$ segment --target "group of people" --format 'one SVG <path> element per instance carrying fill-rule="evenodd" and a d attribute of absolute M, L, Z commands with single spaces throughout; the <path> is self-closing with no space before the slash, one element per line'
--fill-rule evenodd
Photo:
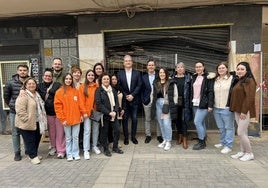
<path fill-rule="evenodd" d="M 221 153 L 228 153 L 232 151 L 235 131 L 234 120 L 238 125 L 238 134 L 241 140 L 240 152 L 230 157 L 246 161 L 254 159 L 250 143 L 247 134 L 247 128 L 250 122 L 250 118 L 255 117 L 255 93 L 256 83 L 248 62 L 242 62 L 237 65 L 236 74 L 229 74 L 227 62 L 219 63 L 214 74 L 207 72 L 204 63 L 200 61 L 195 64 L 195 73 L 191 74 L 185 71 L 185 65 L 181 62 L 176 65 L 175 74 L 169 75 L 168 69 L 162 68 L 156 71 L 156 62 L 152 60 L 147 61 L 147 73 L 143 75 L 138 71 L 133 69 L 133 61 L 131 55 L 125 55 L 123 64 L 125 68 L 112 76 L 106 72 L 102 63 L 96 63 L 93 68 L 86 72 L 84 82 L 81 82 L 82 70 L 77 66 L 73 66 L 70 73 L 64 73 L 62 59 L 54 58 L 52 64 L 52 69 L 46 68 L 43 74 L 43 81 L 38 84 L 35 79 L 28 76 L 28 68 L 25 64 L 17 66 L 17 73 L 6 85 L 3 98 L 10 109 L 10 120 L 12 127 L 12 139 L 15 156 L 14 161 L 21 161 L 20 134 L 24 139 L 25 154 L 29 156 L 33 164 L 39 164 L 42 157 L 38 156 L 38 148 L 42 133 L 48 128 L 50 141 L 50 148 L 49 155 L 56 155 L 60 160 L 66 156 L 67 161 L 80 160 L 79 147 L 80 142 L 84 153 L 84 159 L 90 160 L 90 146 L 97 155 L 101 153 L 100 145 L 105 156 L 112 156 L 111 151 L 120 154 L 124 154 L 118 143 L 120 126 L 122 124 L 125 145 L 129 145 L 129 138 L 133 144 L 139 144 L 136 135 L 138 122 L 137 117 L 139 105 L 143 105 L 145 120 L 145 143 L 149 144 L 152 138 L 151 127 L 155 125 L 157 139 L 159 143 L 158 147 L 168 151 L 172 145 L 172 124 L 176 124 L 177 132 L 177 145 L 182 144 L 184 149 L 188 149 L 187 136 L 187 130 L 189 121 L 193 120 L 197 130 L 198 142 L 193 146 L 193 150 L 200 150 L 206 148 L 206 115 L 212 110 L 220 133 L 220 142 L 214 146 L 221 149 Z M 100 120 L 97 121 L 91 117 L 98 111 L 101 115 Z M 131 129 L 129 137 L 128 121 L 131 117 Z"/>

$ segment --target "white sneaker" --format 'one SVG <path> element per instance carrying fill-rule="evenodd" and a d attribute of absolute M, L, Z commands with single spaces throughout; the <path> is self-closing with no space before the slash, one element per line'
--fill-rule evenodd
<path fill-rule="evenodd" d="M 60 154 L 60 152 L 57 156 L 58 159 L 63 159 L 65 155 L 64 154 Z"/>
<path fill-rule="evenodd" d="M 226 154 L 232 151 L 233 150 L 228 147 L 224 147 L 221 151 L 222 154 Z"/>
<path fill-rule="evenodd" d="M 165 152 L 166 151 L 170 150 L 171 146 L 171 142 L 166 142 L 166 144 L 164 148 Z"/>
<path fill-rule="evenodd" d="M 67 160 L 68 162 L 73 161 L 73 157 L 71 156 L 66 158 L 68 159 Z"/>
<path fill-rule="evenodd" d="M 35 165 L 40 164 L 41 163 L 38 157 L 39 156 L 36 157 L 32 159 L 31 158 L 31 163 Z"/>
<path fill-rule="evenodd" d="M 231 155 L 231 158 L 236 159 L 238 159 L 244 156 L 246 154 L 243 152 L 238 152 L 237 154 Z"/>
<path fill-rule="evenodd" d="M 90 153 L 88 151 L 84 151 L 84 158 L 85 160 L 89 160 L 90 158 Z"/>
<path fill-rule="evenodd" d="M 254 157 L 253 153 L 246 153 L 239 159 L 242 161 L 249 161 L 254 159 Z"/>
<path fill-rule="evenodd" d="M 97 146 L 93 147 L 93 151 L 94 151 L 96 155 L 97 153 L 97 155 L 101 153 L 101 152 Z"/>
<path fill-rule="evenodd" d="M 49 152 L 48 154 L 51 156 L 54 156 L 56 153 L 56 148 L 54 147 L 52 147 Z"/>
<path fill-rule="evenodd" d="M 166 140 L 165 139 L 162 143 L 158 144 L 159 149 L 160 148 L 164 148 L 166 144 Z"/>
<path fill-rule="evenodd" d="M 213 145 L 217 148 L 220 148 L 224 146 L 220 143 L 218 144 Z"/>
<path fill-rule="evenodd" d="M 81 159 L 80 156 L 76 156 L 74 159 L 76 160 L 74 161 L 77 161 Z"/>

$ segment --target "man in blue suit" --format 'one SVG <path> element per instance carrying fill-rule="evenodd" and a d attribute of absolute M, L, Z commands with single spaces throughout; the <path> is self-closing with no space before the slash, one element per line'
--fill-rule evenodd
<path fill-rule="evenodd" d="M 151 140 L 151 125 L 153 120 L 151 118 L 151 109 L 152 103 L 151 94 L 153 86 L 153 82 L 158 76 L 158 72 L 157 74 L 155 70 L 156 68 L 156 64 L 154 60 L 149 60 L 147 63 L 147 69 L 148 73 L 143 75 L 142 78 L 142 83 L 141 100 L 143 105 L 145 117 L 145 134 L 146 136 L 145 143 L 149 143 Z M 163 141 L 162 138 L 160 128 L 157 122 L 155 123 L 156 127 L 157 135 L 157 139 L 160 143 Z"/>
<path fill-rule="evenodd" d="M 124 144 L 126 145 L 130 144 L 129 143 L 128 120 L 130 115 L 132 121 L 131 134 L 131 140 L 134 144 L 138 144 L 138 142 L 136 138 L 137 124 L 137 118 L 138 106 L 140 103 L 140 92 L 142 84 L 140 72 L 136 70 L 133 70 L 132 67 L 133 63 L 132 58 L 129 54 L 124 57 L 124 70 L 119 71 L 118 74 L 118 83 L 121 88 L 122 88 L 125 98 L 126 96 L 126 108 L 125 113 L 123 117 L 123 130 L 125 139 L 124 140 Z"/>

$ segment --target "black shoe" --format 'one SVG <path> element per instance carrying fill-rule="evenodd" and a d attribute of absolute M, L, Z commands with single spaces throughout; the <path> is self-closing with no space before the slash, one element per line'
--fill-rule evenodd
<path fill-rule="evenodd" d="M 105 150 L 104 152 L 104 156 L 105 155 L 109 157 L 113 156 L 112 155 L 110 151 L 109 150 Z"/>
<path fill-rule="evenodd" d="M 163 140 L 162 136 L 157 136 L 157 139 L 160 144 L 161 142 L 162 144 Z"/>
<path fill-rule="evenodd" d="M 193 146 L 193 150 L 200 150 L 205 148 L 206 147 L 205 142 L 204 140 L 199 140 L 199 142 Z"/>
<path fill-rule="evenodd" d="M 151 136 L 146 136 L 145 143 L 149 143 L 151 140 Z"/>
<path fill-rule="evenodd" d="M 128 145 L 129 144 L 129 140 L 127 139 L 124 140 L 124 145 Z"/>
<path fill-rule="evenodd" d="M 123 154 L 124 153 L 121 149 L 117 148 L 112 150 L 114 151 L 113 152 L 120 154 Z"/>
<path fill-rule="evenodd" d="M 138 144 L 138 142 L 136 138 L 134 137 L 132 137 L 131 140 L 133 143 L 134 144 Z"/>
<path fill-rule="evenodd" d="M 14 161 L 20 161 L 22 158 L 20 152 L 16 152 L 14 157 Z"/>

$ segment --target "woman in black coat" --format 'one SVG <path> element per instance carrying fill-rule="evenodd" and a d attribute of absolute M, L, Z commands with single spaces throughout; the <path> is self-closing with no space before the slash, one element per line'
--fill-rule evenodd
<path fill-rule="evenodd" d="M 178 109 L 177 118 L 175 123 L 177 128 L 178 134 L 177 144 L 180 145 L 183 141 L 183 148 L 186 149 L 188 148 L 187 137 L 187 132 L 188 122 L 192 120 L 193 119 L 190 96 L 191 86 L 191 75 L 185 71 L 185 65 L 183 62 L 179 62 L 176 66 L 176 73 L 173 78 L 177 85 L 178 91 Z"/>
<path fill-rule="evenodd" d="M 100 134 L 100 142 L 104 149 L 104 153 L 105 155 L 110 157 L 111 156 L 111 152 L 109 151 L 108 144 L 108 130 L 109 126 L 112 126 L 113 132 L 113 152 L 121 154 L 123 154 L 123 151 L 118 148 L 119 132 L 119 125 L 118 121 L 117 116 L 119 112 L 119 107 L 117 95 L 117 91 L 113 88 L 111 87 L 110 82 L 110 77 L 108 73 L 103 73 L 99 78 L 100 87 L 97 89 L 95 95 L 95 99 L 97 110 L 103 114 L 103 118 L 102 123 Z"/>

